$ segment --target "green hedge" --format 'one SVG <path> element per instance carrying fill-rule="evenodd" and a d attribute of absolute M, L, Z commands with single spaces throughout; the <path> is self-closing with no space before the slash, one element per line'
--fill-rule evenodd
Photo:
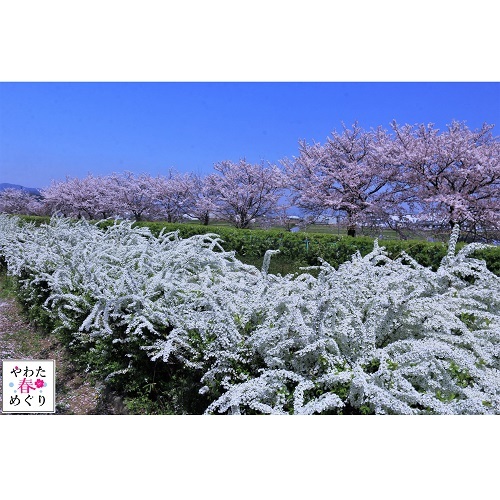
<path fill-rule="evenodd" d="M 269 272 L 296 272 L 300 266 L 319 265 L 318 256 L 337 268 L 342 263 L 350 259 L 357 250 L 364 256 L 373 249 L 373 239 L 368 237 L 351 237 L 317 233 L 293 233 L 283 230 L 240 229 L 224 226 L 209 226 L 186 223 L 146 222 L 135 222 L 137 226 L 149 228 L 153 234 L 158 235 L 162 229 L 166 231 L 179 231 L 180 237 L 185 238 L 198 234 L 214 233 L 222 237 L 224 249 L 228 251 L 235 250 L 238 258 L 245 262 L 259 266 L 266 250 L 271 249 L 280 249 L 280 254 L 272 258 Z M 422 240 L 380 240 L 379 245 L 385 246 L 391 258 L 397 258 L 403 250 L 421 264 L 436 270 L 447 251 L 447 245 L 443 243 L 435 243 Z M 500 247 L 494 247 L 475 252 L 473 257 L 485 260 L 489 270 L 500 276 Z M 24 216 L 23 220 L 39 224 L 50 221 L 50 217 Z M 114 221 L 99 221 L 102 227 L 113 225 Z M 464 243 L 458 243 L 457 249 L 463 248 Z"/>
<path fill-rule="evenodd" d="M 279 258 L 305 265 L 315 265 L 319 264 L 318 256 L 335 267 L 348 260 L 358 250 L 363 257 L 373 249 L 373 239 L 368 237 L 354 237 L 308 233 L 293 233 L 283 230 L 238 229 L 222 226 L 206 226 L 193 224 L 152 222 L 137 222 L 137 226 L 148 227 L 155 236 L 163 229 L 167 231 L 179 231 L 179 235 L 184 239 L 196 234 L 217 233 L 224 242 L 223 246 L 225 250 L 235 250 L 238 257 L 245 261 L 260 259 L 264 256 L 265 251 L 269 249 L 281 249 Z M 388 253 L 391 258 L 397 258 L 403 250 L 420 263 L 435 270 L 439 267 L 440 262 L 447 252 L 447 244 L 430 242 L 422 240 L 380 240 L 379 244 L 386 247 Z M 494 247 L 475 252 L 473 257 L 485 260 L 489 269 L 496 274 L 500 276 L 500 247 Z M 464 243 L 458 243 L 457 249 L 463 248 Z"/>
<path fill-rule="evenodd" d="M 24 215 L 23 215 L 16 215 L 20 220 L 25 222 L 28 223 L 34 223 L 37 227 L 38 225 L 51 223 L 50 222 L 51 217 L 47 216 Z"/>

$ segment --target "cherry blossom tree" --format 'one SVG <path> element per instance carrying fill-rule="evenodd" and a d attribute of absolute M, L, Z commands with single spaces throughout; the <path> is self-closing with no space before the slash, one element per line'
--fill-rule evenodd
<path fill-rule="evenodd" d="M 52 180 L 50 186 L 41 191 L 44 207 L 45 205 L 47 211 L 51 214 L 60 214 L 66 216 L 73 216 L 77 209 L 75 211 L 72 185 L 72 180 L 68 176 L 65 181 Z"/>
<path fill-rule="evenodd" d="M 192 177 L 194 183 L 193 192 L 194 199 L 193 200 L 193 204 L 190 210 L 190 215 L 199 219 L 203 225 L 208 225 L 212 214 L 216 211 L 216 205 L 214 200 L 215 194 L 211 186 L 217 182 L 210 182 L 209 176 L 203 177 L 194 173 Z"/>
<path fill-rule="evenodd" d="M 93 176 L 92 174 L 88 174 L 85 178 L 75 178 L 67 177 L 65 181 L 52 181 L 51 185 L 42 191 L 42 197 L 45 208 L 49 213 L 60 213 L 64 215 L 79 218 L 100 219 L 115 215 L 116 209 L 116 198 L 111 181 L 110 177 Z"/>
<path fill-rule="evenodd" d="M 35 214 L 39 213 L 41 206 L 40 202 L 36 196 L 24 190 L 15 188 L 7 188 L 4 190 L 0 191 L 0 212 L 11 214 L 27 215 L 28 214 Z"/>
<path fill-rule="evenodd" d="M 78 211 L 75 207 L 73 192 L 73 179 L 67 177 L 65 181 L 52 180 L 51 185 L 41 191 L 43 203 L 47 211 L 51 214 L 60 214 L 66 216 L 72 216 Z"/>
<path fill-rule="evenodd" d="M 281 160 L 284 164 L 292 194 L 292 202 L 314 217 L 325 214 L 337 215 L 341 214 L 346 216 L 349 235 L 355 236 L 356 226 L 367 220 L 385 220 L 395 211 L 399 204 L 396 176 L 397 170 L 391 163 L 386 144 L 390 141 L 388 134 L 381 129 L 369 132 L 363 131 L 356 122 L 350 130 L 343 125 L 342 133 L 334 131 L 324 145 L 317 143 L 310 145 L 303 141 L 299 141 L 299 155 L 291 161 L 287 159 Z"/>
<path fill-rule="evenodd" d="M 394 121 L 391 125 L 395 135 L 393 143 L 393 158 L 419 207 L 421 218 L 435 224 L 451 227 L 458 223 L 464 231 L 475 233 L 479 230 L 483 231 L 500 229 L 500 213 L 498 209 L 500 200 L 500 142 L 491 133 L 493 125 L 485 124 L 477 130 L 470 130 L 464 122 L 454 121 L 442 132 L 432 124 L 408 125 L 400 126 Z"/>
<path fill-rule="evenodd" d="M 207 177 L 207 188 L 214 194 L 215 210 L 217 216 L 239 228 L 247 228 L 254 219 L 271 214 L 275 211 L 282 193 L 284 182 L 283 172 L 275 165 L 253 164 L 248 163 L 245 159 L 241 159 L 237 164 L 230 161 L 223 161 L 215 164 L 214 168 L 218 174 L 214 174 Z"/>
<path fill-rule="evenodd" d="M 145 219 L 155 218 L 160 211 L 156 189 L 157 181 L 151 175 L 144 173 L 137 175 L 131 172 L 127 171 L 122 174 L 113 173 L 110 177 L 110 186 L 114 199 L 115 211 L 126 218 L 133 218 L 137 221 Z"/>
<path fill-rule="evenodd" d="M 154 178 L 148 174 L 136 175 L 132 172 L 116 173 L 106 176 L 96 177 L 90 174 L 83 179 L 67 177 L 65 181 L 53 181 L 51 185 L 42 191 L 44 206 L 49 213 L 60 213 L 69 217 L 96 219 L 117 216 L 139 220 L 147 218 L 152 219 L 165 216 L 169 222 L 177 220 L 193 206 L 195 184 L 190 174 L 180 175 L 170 170 L 168 177 L 160 176 Z"/>
<path fill-rule="evenodd" d="M 151 180 L 152 194 L 155 200 L 155 204 L 161 216 L 166 218 L 167 222 L 175 222 L 181 219 L 183 215 L 190 212 L 194 204 L 196 186 L 194 178 L 191 174 L 181 174 L 170 168 L 168 176 L 160 176 Z"/>

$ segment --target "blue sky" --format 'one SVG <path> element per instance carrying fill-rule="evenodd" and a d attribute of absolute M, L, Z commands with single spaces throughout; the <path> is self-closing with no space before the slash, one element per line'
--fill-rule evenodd
<path fill-rule="evenodd" d="M 393 118 L 399 123 L 433 123 L 441 129 L 453 120 L 465 121 L 470 128 L 480 127 L 484 121 L 495 125 L 494 134 L 500 136 L 500 82 L 205 82 L 81 82 L 2 82 L 0 86 L 0 181 L 34 187 L 47 187 L 53 179 L 124 171 L 147 172 L 153 175 L 164 174 L 172 167 L 181 172 L 211 173 L 215 162 L 244 158 L 252 162 L 274 162 L 298 154 L 298 140 L 323 142 L 332 131 L 341 129 L 342 122 L 350 126 L 356 119 L 365 130 L 381 126 L 388 129 Z"/>

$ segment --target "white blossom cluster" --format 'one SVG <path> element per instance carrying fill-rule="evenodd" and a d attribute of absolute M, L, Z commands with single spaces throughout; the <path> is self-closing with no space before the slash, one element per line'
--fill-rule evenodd
<path fill-rule="evenodd" d="M 133 228 L 129 222 L 121 222 L 103 230 L 84 221 L 75 222 L 57 218 L 39 228 L 19 224 L 15 218 L 0 215 L 0 251 L 11 274 L 19 276 L 21 284 L 34 300 L 40 295 L 62 329 L 73 332 L 74 342 L 90 342 L 100 336 L 146 349 L 153 361 L 175 359 L 200 374 L 200 393 L 212 397 L 206 413 L 314 414 L 319 413 L 436 414 L 500 414 L 500 279 L 488 270 L 484 262 L 470 257 L 477 244 L 467 246 L 455 254 L 459 226 L 455 226 L 447 255 L 436 272 L 424 267 L 404 253 L 392 261 L 376 241 L 372 252 L 363 258 L 358 253 L 336 270 L 323 261 L 316 278 L 310 273 L 283 276 L 266 273 L 273 250 L 265 255 L 262 271 L 237 261 L 233 252 L 225 252 L 217 235 L 201 235 L 182 240 L 173 232 L 154 237 L 146 228 Z"/>

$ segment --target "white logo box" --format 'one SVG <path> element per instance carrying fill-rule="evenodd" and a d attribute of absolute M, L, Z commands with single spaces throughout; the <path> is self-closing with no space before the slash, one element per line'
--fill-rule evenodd
<path fill-rule="evenodd" d="M 3 413 L 55 413 L 55 360 L 3 360 L 2 363 L 3 382 L 2 386 L 2 409 Z"/>

